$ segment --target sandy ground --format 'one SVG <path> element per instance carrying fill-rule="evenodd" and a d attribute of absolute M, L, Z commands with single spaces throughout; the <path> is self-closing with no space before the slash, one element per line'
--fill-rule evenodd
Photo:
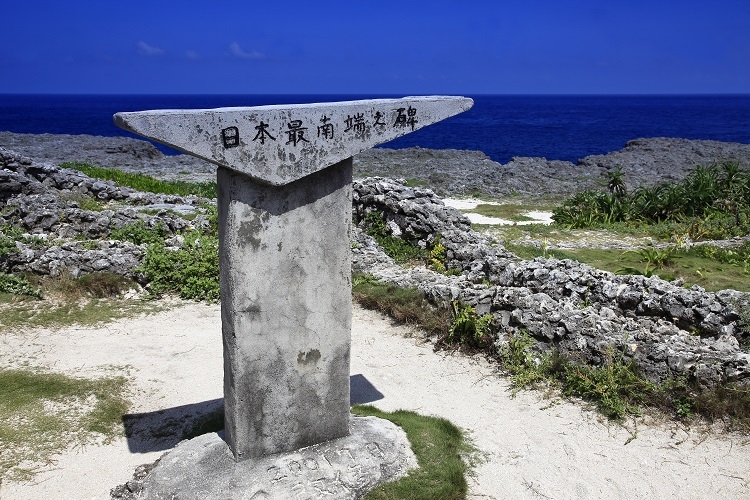
<path fill-rule="evenodd" d="M 537 392 L 523 392 L 512 398 L 507 380 L 497 374 L 486 361 L 453 353 L 437 353 L 411 335 L 410 329 L 394 326 L 379 314 L 354 307 L 351 374 L 357 381 L 371 384 L 370 394 L 381 393 L 382 397 L 371 404 L 388 411 L 401 408 L 441 416 L 466 429 L 485 458 L 470 479 L 470 498 L 637 499 L 727 499 L 750 498 L 750 439 L 732 435 L 704 435 L 673 425 L 628 424 L 627 428 L 604 422 L 579 404 L 542 398 Z M 143 426 L 189 421 L 190 416 L 216 407 L 222 395 L 222 362 L 219 307 L 193 303 L 150 316 L 117 322 L 101 327 L 0 334 L 0 364 L 8 367 L 25 363 L 85 377 L 126 371 L 133 383 L 134 421 L 142 426 L 134 438 L 69 450 L 58 456 L 29 483 L 11 483 L 0 486 L 1 499 L 107 499 L 111 487 L 127 481 L 137 465 L 153 461 L 176 443 L 171 437 L 148 438 Z"/>

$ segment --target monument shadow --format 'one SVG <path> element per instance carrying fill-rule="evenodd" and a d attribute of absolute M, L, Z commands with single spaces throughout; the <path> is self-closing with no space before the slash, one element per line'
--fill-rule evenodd
<path fill-rule="evenodd" d="M 169 408 L 150 412 L 126 414 L 121 417 L 130 453 L 145 453 L 170 450 L 176 446 L 180 441 L 211 432 L 219 432 L 223 438 L 224 416 L 224 398 L 218 398 L 212 400 Z M 365 404 L 383 399 L 384 395 L 362 374 L 350 375 L 350 405 Z"/>

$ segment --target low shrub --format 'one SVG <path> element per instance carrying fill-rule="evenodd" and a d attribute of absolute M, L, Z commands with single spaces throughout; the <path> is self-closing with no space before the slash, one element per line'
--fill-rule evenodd
<path fill-rule="evenodd" d="M 144 244 L 148 244 L 163 243 L 164 239 L 169 235 L 169 231 L 161 224 L 150 227 L 143 221 L 140 220 L 134 223 L 129 224 L 117 229 L 111 231 L 110 238 L 114 240 L 127 241 L 137 245 Z"/>
<path fill-rule="evenodd" d="M 16 295 L 21 295 L 42 299 L 42 293 L 40 289 L 31 285 L 25 277 L 11 274 L 0 273 L 0 292 Z"/>
<path fill-rule="evenodd" d="M 452 318 L 452 322 L 448 331 L 447 338 L 448 344 L 459 344 L 475 349 L 488 348 L 492 343 L 490 337 L 490 324 L 493 318 L 491 314 L 486 314 L 480 317 L 472 305 L 462 304 L 458 301 L 453 301 L 451 305 Z"/>
<path fill-rule="evenodd" d="M 185 299 L 197 300 L 218 301 L 220 296 L 219 285 L 219 269 L 218 238 L 211 235 L 195 233 L 187 233 L 182 249 L 170 249 L 165 247 L 163 243 L 154 243 L 149 246 L 143 262 L 138 270 L 144 274 L 148 283 L 147 288 L 152 296 L 158 297 L 167 292 L 175 293 Z"/>
<path fill-rule="evenodd" d="M 707 166 L 697 166 L 682 182 L 674 184 L 664 183 L 655 186 L 638 188 L 629 193 L 625 190 L 621 172 L 617 181 L 618 191 L 610 186 L 610 193 L 589 190 L 576 194 L 553 211 L 553 220 L 558 225 L 570 228 L 593 228 L 619 223 L 641 225 L 659 224 L 670 222 L 684 224 L 692 239 L 719 238 L 741 235 L 750 232 L 750 173 L 740 169 L 738 163 L 726 162 Z"/>

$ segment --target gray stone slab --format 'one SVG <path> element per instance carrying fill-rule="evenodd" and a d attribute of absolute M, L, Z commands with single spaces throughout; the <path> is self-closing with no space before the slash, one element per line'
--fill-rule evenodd
<path fill-rule="evenodd" d="M 379 484 L 400 478 L 418 465 L 403 430 L 389 421 L 372 417 L 351 417 L 351 434 L 345 437 L 283 454 L 277 454 L 240 462 L 235 461 L 229 448 L 217 433 L 207 434 L 181 443 L 173 450 L 165 455 L 145 479 L 139 498 L 146 500 L 164 500 L 168 499 L 193 500 L 218 499 L 227 500 L 266 499 L 350 499 L 359 498 Z"/>
<path fill-rule="evenodd" d="M 395 99 L 380 99 L 343 102 L 188 110 L 158 110 L 118 113 L 114 115 L 115 125 L 221 166 L 241 172 L 262 183 L 283 185 L 325 168 L 360 152 L 470 109 L 474 102 L 470 98 L 447 96 L 429 96 Z"/>
<path fill-rule="evenodd" d="M 352 191 L 352 160 L 347 159 L 325 170 L 284 186 L 266 186 L 247 181 L 243 174 L 219 167 L 218 180 L 219 190 L 220 282 L 225 365 L 225 415 L 227 438 L 238 460 L 295 449 L 346 435 L 349 415 L 349 359 L 351 323 L 351 254 L 350 243 Z"/>

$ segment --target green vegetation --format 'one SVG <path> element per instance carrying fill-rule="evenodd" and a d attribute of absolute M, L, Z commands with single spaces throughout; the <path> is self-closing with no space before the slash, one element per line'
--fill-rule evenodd
<path fill-rule="evenodd" d="M 530 260 L 539 257 L 550 258 L 551 256 L 560 260 L 567 259 L 577 260 L 583 262 L 583 260 L 577 257 L 573 250 L 564 250 L 550 249 L 543 245 L 543 247 L 539 248 L 535 246 L 506 243 L 504 247 L 518 257 L 525 260 Z"/>
<path fill-rule="evenodd" d="M 687 249 L 671 246 L 663 248 L 645 248 L 633 251 L 625 251 L 614 249 L 580 248 L 563 250 L 545 249 L 521 245 L 507 245 L 506 248 L 521 258 L 530 259 L 540 256 L 575 260 L 612 273 L 642 274 L 648 276 L 656 275 L 668 281 L 681 279 L 686 287 L 697 285 L 709 291 L 716 291 L 728 289 L 750 292 L 750 242 L 731 249 L 724 249 L 711 245 L 697 245 Z"/>
<path fill-rule="evenodd" d="M 31 285 L 25 277 L 11 274 L 0 273 L 0 292 L 13 295 L 21 295 L 41 299 L 42 297 L 42 293 L 40 289 Z"/>
<path fill-rule="evenodd" d="M 467 440 L 462 431 L 447 420 L 440 418 L 423 416 L 410 411 L 385 412 L 371 406 L 363 405 L 354 405 L 350 411 L 356 416 L 373 416 L 391 421 L 403 429 L 406 433 L 420 468 L 412 471 L 405 477 L 394 482 L 381 485 L 367 494 L 365 499 L 456 500 L 465 498 L 467 490 L 465 475 L 468 471 L 467 462 L 471 463 L 477 451 Z M 206 433 L 221 431 L 224 427 L 224 410 L 222 406 L 197 418 L 187 432 L 180 438 L 189 439 Z"/>
<path fill-rule="evenodd" d="M 424 249 L 409 241 L 393 235 L 384 218 L 382 213 L 373 211 L 367 214 L 364 220 L 364 227 L 365 233 L 373 237 L 387 255 L 391 257 L 398 264 L 407 265 L 426 264 L 434 270 L 447 275 L 460 275 L 460 270 L 447 268 L 446 261 L 446 249 L 440 241 L 441 235 L 437 235 L 430 248 Z"/>
<path fill-rule="evenodd" d="M 96 272 L 83 275 L 77 278 L 63 276 L 47 281 L 47 288 L 55 292 L 67 301 L 86 299 L 103 299 L 116 297 L 137 286 L 132 280 L 123 276 L 108 272 Z"/>
<path fill-rule="evenodd" d="M 381 213 L 373 211 L 367 214 L 364 220 L 364 225 L 365 233 L 373 237 L 382 248 L 387 255 L 394 259 L 396 263 L 402 264 L 420 262 L 425 262 L 429 257 L 429 252 L 399 237 L 392 235 L 390 230 Z"/>
<path fill-rule="evenodd" d="M 581 398 L 591 402 L 604 415 L 615 420 L 638 414 L 649 408 L 668 414 L 679 420 L 685 420 L 702 417 L 711 421 L 720 420 L 729 428 L 750 433 L 750 388 L 723 386 L 710 390 L 698 387 L 684 379 L 670 379 L 661 384 L 652 383 L 641 375 L 632 359 L 613 349 L 608 352 L 602 366 L 590 366 L 577 363 L 563 356 L 556 349 L 546 353 L 537 353 L 531 348 L 537 343 L 527 332 L 511 336 L 499 353 L 494 350 L 494 336 L 490 334 L 491 315 L 479 316 L 473 307 L 455 302 L 451 305 L 452 316 L 448 316 L 444 310 L 430 305 L 419 290 L 402 288 L 381 282 L 369 275 L 354 275 L 353 280 L 353 296 L 362 306 L 381 311 L 401 322 L 416 325 L 441 338 L 440 346 L 468 346 L 471 351 L 482 350 L 497 358 L 503 367 L 511 376 L 516 389 L 544 386 L 558 390 L 564 396 Z M 750 314 L 746 314 L 740 321 L 740 328 L 750 328 Z"/>
<path fill-rule="evenodd" d="M 377 310 L 388 315 L 400 323 L 415 325 L 430 334 L 443 336 L 449 330 L 451 323 L 449 312 L 431 306 L 422 292 L 416 289 L 399 287 L 395 285 L 381 282 L 371 275 L 361 274 L 355 274 L 352 279 L 353 299 L 365 308 Z"/>
<path fill-rule="evenodd" d="M 54 454 L 62 451 L 69 446 L 87 444 L 102 436 L 108 441 L 121 433 L 121 416 L 127 412 L 129 403 L 125 397 L 127 382 L 123 377 L 107 378 L 93 380 L 74 378 L 59 374 L 13 369 L 0 369 L 0 463 L 0 483 L 6 479 L 27 480 L 33 475 L 35 466 L 51 462 Z"/>
<path fill-rule="evenodd" d="M 426 417 L 410 411 L 383 412 L 371 406 L 355 405 L 351 413 L 362 416 L 373 416 L 389 420 L 404 429 L 419 464 L 419 468 L 409 472 L 407 476 L 397 481 L 380 485 L 368 493 L 365 498 L 371 500 L 387 499 L 432 500 L 456 500 L 465 498 L 468 486 L 465 477 L 468 468 L 462 457 L 468 457 L 474 450 L 467 442 L 461 430 L 445 419 L 433 417 Z"/>
<path fill-rule="evenodd" d="M 160 310 L 162 306 L 152 303 L 146 303 L 140 300 L 118 298 L 122 293 L 136 286 L 130 279 L 110 273 L 92 273 L 76 278 L 62 276 L 54 278 L 41 278 L 33 276 L 0 275 L 0 282 L 9 285 L 0 289 L 0 327 L 6 330 L 33 327 L 58 327 L 75 324 L 92 325 L 138 314 Z"/>
<path fill-rule="evenodd" d="M 452 321 L 446 340 L 448 344 L 458 344 L 467 346 L 474 349 L 488 348 L 491 343 L 489 332 L 490 324 L 493 318 L 489 313 L 479 317 L 474 307 L 470 305 L 464 305 L 457 301 L 453 301 L 451 305 Z"/>
<path fill-rule="evenodd" d="M 480 204 L 476 207 L 471 209 L 461 210 L 465 213 L 476 213 L 488 217 L 500 218 L 503 219 L 517 222 L 534 220 L 530 217 L 523 214 L 531 209 L 529 206 L 518 204 Z"/>
<path fill-rule="evenodd" d="M 681 182 L 674 184 L 664 183 L 651 187 L 638 188 L 629 193 L 624 187 L 624 180 L 619 170 L 610 175 L 608 185 L 611 192 L 584 191 L 573 196 L 554 211 L 553 219 L 557 225 L 569 228 L 581 228 L 604 227 L 618 222 L 636 226 L 669 223 L 677 234 L 687 234 L 692 240 L 717 239 L 750 233 L 750 172 L 741 170 L 738 163 L 726 162 L 720 165 L 698 166 Z"/>
<path fill-rule="evenodd" d="M 503 366 L 510 374 L 517 389 L 547 385 L 557 389 L 565 396 L 579 397 L 592 403 L 602 414 L 612 419 L 621 419 L 629 415 L 639 415 L 646 407 L 667 413 L 679 420 L 687 420 L 700 416 L 710 421 L 723 421 L 729 429 L 750 432 L 750 387 L 720 386 L 713 389 L 702 389 L 682 378 L 674 378 L 657 385 L 642 377 L 633 361 L 620 352 L 610 349 L 603 364 L 599 366 L 592 366 L 575 363 L 555 350 L 547 353 L 534 353 L 531 348 L 535 342 L 528 334 L 522 333 L 509 337 L 507 345 L 501 349 L 499 358 Z"/>
<path fill-rule="evenodd" d="M 9 225 L 0 226 L 0 256 L 6 255 L 17 251 L 16 246 L 16 242 L 20 242 L 29 245 L 33 248 L 40 248 L 45 245 L 45 241 L 42 237 L 35 235 L 31 235 L 25 234 L 23 230 L 19 227 Z"/>
<path fill-rule="evenodd" d="M 163 242 L 150 245 L 140 269 L 145 275 L 149 281 L 149 290 L 152 296 L 158 297 L 167 292 L 175 293 L 185 299 L 219 301 L 219 270 L 218 237 L 213 235 L 208 235 L 196 233 L 187 233 L 182 248 L 175 250 L 166 248 Z"/>
<path fill-rule="evenodd" d="M 428 187 L 429 185 L 430 184 L 426 181 L 421 179 L 412 178 L 408 178 L 405 185 L 408 187 Z"/>
<path fill-rule="evenodd" d="M 110 235 L 110 239 L 131 242 L 137 245 L 144 244 L 148 244 L 163 243 L 169 234 L 168 230 L 162 225 L 158 225 L 154 227 L 149 227 L 142 221 L 140 220 L 134 223 L 126 225 L 121 228 L 112 230 Z"/>
<path fill-rule="evenodd" d="M 205 230 L 185 233 L 183 246 L 178 249 L 166 248 L 163 237 L 150 244 L 143 262 L 139 270 L 148 278 L 150 295 L 157 298 L 165 293 L 175 293 L 185 299 L 219 301 L 218 212 L 216 207 L 209 207 L 209 225 Z M 135 234 L 140 233 L 136 229 Z"/>
<path fill-rule="evenodd" d="M 181 181 L 169 181 L 159 180 L 143 174 L 123 172 L 117 169 L 97 167 L 88 163 L 78 162 L 61 163 L 61 167 L 77 170 L 93 178 L 113 181 L 121 185 L 141 191 L 182 196 L 193 195 L 211 199 L 217 197 L 217 182 L 208 182 L 196 183 Z"/>
<path fill-rule="evenodd" d="M 546 229 L 533 227 L 492 229 L 492 233 L 506 241 L 506 248 L 520 257 L 528 259 L 539 256 L 573 259 L 610 272 L 625 274 L 657 275 L 666 280 L 681 279 L 687 287 L 696 284 L 712 292 L 729 288 L 750 292 L 750 243 L 726 250 L 712 245 L 692 245 L 691 241 L 727 238 L 750 233 L 750 172 L 741 170 L 736 163 L 726 162 L 705 167 L 698 166 L 680 183 L 659 185 L 649 188 L 639 188 L 628 193 L 623 174 L 619 169 L 609 174 L 606 192 L 585 191 L 570 198 L 554 211 L 554 226 Z M 583 229 L 604 230 L 615 238 L 620 235 L 653 237 L 662 242 L 678 242 L 671 244 L 645 247 L 629 252 L 591 248 L 576 248 L 562 251 L 510 243 L 529 235 L 557 240 L 588 237 L 574 232 Z"/>
<path fill-rule="evenodd" d="M 94 212 L 103 211 L 107 206 L 101 201 L 89 196 L 84 195 L 79 193 L 71 192 L 64 197 L 65 200 L 71 202 L 75 203 L 80 209 L 90 211 L 96 211 Z"/>

